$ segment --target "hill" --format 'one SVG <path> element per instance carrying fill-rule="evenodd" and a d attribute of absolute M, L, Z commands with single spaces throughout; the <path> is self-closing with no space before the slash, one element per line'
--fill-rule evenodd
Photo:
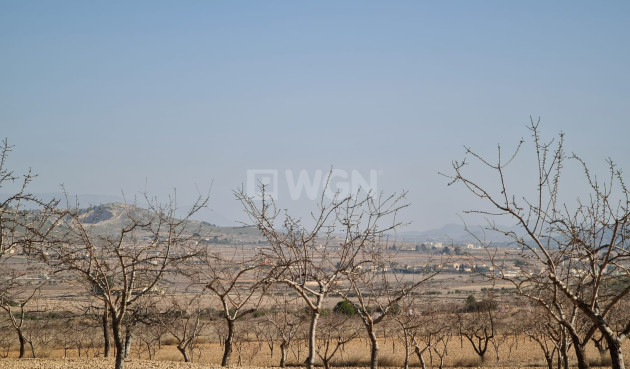
<path fill-rule="evenodd" d="M 79 217 L 82 223 L 93 232 L 104 235 L 113 235 L 119 232 L 125 226 L 129 224 L 131 218 L 142 220 L 148 220 L 151 216 L 151 212 L 147 209 L 141 207 L 118 202 L 101 204 L 79 209 Z M 257 229 L 253 227 L 221 227 L 204 221 L 190 220 L 187 227 L 187 231 L 191 234 L 196 234 L 210 242 L 231 243 L 247 243 L 256 242 L 262 239 Z"/>

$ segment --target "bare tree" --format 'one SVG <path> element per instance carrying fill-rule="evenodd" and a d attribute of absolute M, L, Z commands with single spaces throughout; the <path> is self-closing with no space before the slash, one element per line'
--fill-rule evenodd
<path fill-rule="evenodd" d="M 137 338 L 137 346 L 138 358 L 141 358 L 142 354 L 146 352 L 149 360 L 153 360 L 158 352 L 161 348 L 161 343 L 162 337 L 166 334 L 167 330 L 165 326 L 161 324 L 159 318 L 162 313 L 153 305 L 154 309 L 149 309 L 145 312 L 146 316 L 143 317 L 138 325 L 136 336 Z"/>
<path fill-rule="evenodd" d="M 176 201 L 174 197 L 165 205 L 145 196 L 149 209 L 141 209 L 134 205 L 124 205 L 124 224 L 118 229 L 110 233 L 98 232 L 88 222 L 84 222 L 84 216 L 77 206 L 62 211 L 63 221 L 55 228 L 55 239 L 48 239 L 39 250 L 40 257 L 58 271 L 67 271 L 79 277 L 88 291 L 107 306 L 116 352 L 115 365 L 117 369 L 123 369 L 126 349 L 125 344 L 125 324 L 130 308 L 142 297 L 159 291 L 159 282 L 168 273 L 174 273 L 179 263 L 193 256 L 193 244 L 194 231 L 189 229 L 189 218 L 207 204 L 207 198 L 199 197 L 188 213 L 182 218 L 176 218 Z"/>
<path fill-rule="evenodd" d="M 321 324 L 321 333 L 320 337 L 317 341 L 316 352 L 324 365 L 325 369 L 330 369 L 331 360 L 342 350 L 346 344 L 356 337 L 358 333 L 355 327 L 353 327 L 352 320 L 345 316 L 334 312 L 324 315 Z"/>
<path fill-rule="evenodd" d="M 30 346 L 32 357 L 36 357 L 35 349 L 32 338 L 28 335 L 27 314 L 32 313 L 29 304 L 32 305 L 40 294 L 41 284 L 35 288 L 21 289 L 11 294 L 6 294 L 0 295 L 0 306 L 6 313 L 11 324 L 11 328 L 16 332 L 19 344 L 19 358 L 24 358 L 26 353 L 27 345 Z"/>
<path fill-rule="evenodd" d="M 511 355 L 513 347 L 518 341 L 518 337 L 523 333 L 523 317 L 525 313 L 521 308 L 519 304 L 512 304 L 507 301 L 502 301 L 498 300 L 494 293 L 494 289 L 487 289 L 484 295 L 485 299 L 481 302 L 483 307 L 491 309 L 492 319 L 495 333 L 490 342 L 494 350 L 496 362 L 498 363 L 501 359 L 501 347 L 507 346 L 508 350 L 508 357 Z"/>
<path fill-rule="evenodd" d="M 89 335 L 91 340 L 99 343 L 103 350 L 103 357 L 110 357 L 112 345 L 111 340 L 112 330 L 109 318 L 109 310 L 104 302 L 100 299 L 96 299 L 92 297 L 85 303 L 79 303 L 76 309 L 84 311 L 85 319 L 80 319 L 80 324 L 84 325 L 86 330 L 89 327 L 90 332 L 85 331 L 85 335 Z M 92 326 L 94 324 L 101 328 L 102 339 L 97 340 L 93 337 Z M 99 294 L 97 286 L 91 294 Z M 71 279 L 71 276 L 65 276 L 61 278 Z M 77 341 L 80 337 L 73 337 Z"/>
<path fill-rule="evenodd" d="M 378 365 L 379 344 L 376 332 L 377 326 L 402 308 L 400 303 L 402 299 L 415 291 L 438 273 L 434 272 L 425 274 L 414 280 L 402 280 L 406 275 L 398 275 L 392 272 L 390 257 L 387 252 L 387 243 L 382 242 L 377 245 L 371 246 L 369 251 L 364 253 L 361 258 L 355 258 L 353 269 L 345 274 L 348 288 L 342 291 L 343 298 L 353 304 L 363 324 L 370 342 L 370 361 L 371 369 L 376 369 Z"/>
<path fill-rule="evenodd" d="M 538 302 L 558 322 L 564 325 L 573 341 L 579 368 L 584 369 L 588 367 L 583 350 L 584 346 L 598 329 L 606 339 L 614 369 L 624 368 L 621 345 L 630 333 L 630 321 L 626 321 L 621 331 L 615 331 L 610 324 L 608 315 L 630 292 L 630 283 L 615 290 L 606 289 L 629 276 L 630 249 L 628 239 L 630 228 L 629 192 L 623 180 L 622 174 L 612 160 L 608 160 L 609 170 L 606 182 L 599 181 L 581 158 L 574 154 L 567 157 L 564 151 L 564 135 L 560 134 L 558 140 L 546 142 L 541 138 L 537 122 L 532 121 L 529 127 L 534 141 L 535 175 L 531 178 L 516 178 L 523 183 L 531 180 L 532 196 L 516 192 L 515 178 L 508 175 L 524 141 L 521 141 L 514 153 L 506 157 L 500 145 L 496 161 L 487 159 L 468 148 L 466 160 L 453 162 L 452 183 L 461 183 L 474 195 L 485 201 L 491 209 L 474 211 L 489 217 L 488 228 L 510 237 L 521 250 L 519 257 L 524 261 L 533 261 L 516 277 L 510 276 L 495 262 L 500 277 L 513 283 L 520 294 Z M 578 170 L 584 174 L 587 196 L 569 204 L 564 199 L 562 186 L 569 159 L 578 164 Z M 592 327 L 580 333 L 572 323 L 571 308 L 575 308 L 590 320 Z M 483 178 L 474 178 L 467 171 L 471 160 L 497 177 L 495 185 L 485 183 L 485 173 L 476 170 Z M 520 228 L 520 232 L 502 229 L 491 219 L 497 217 L 510 217 Z M 558 308 L 560 296 L 573 306 Z"/>
<path fill-rule="evenodd" d="M 404 299 L 403 308 L 393 316 L 401 327 L 401 332 L 405 345 L 405 368 L 409 367 L 409 356 L 411 347 L 418 358 L 420 362 L 422 369 L 426 369 L 426 362 L 425 355 L 429 355 L 432 364 L 433 353 L 445 355 L 447 346 L 440 344 L 449 340 L 455 325 L 453 322 L 452 308 L 449 306 L 430 299 L 417 305 L 414 297 Z"/>
<path fill-rule="evenodd" d="M 154 358 L 157 352 L 161 347 L 161 339 L 167 332 L 166 326 L 162 322 L 161 317 L 163 313 L 163 307 L 161 303 L 163 299 L 163 291 L 159 291 L 143 295 L 139 300 L 135 301 L 133 305 L 129 307 L 123 324 L 125 332 L 125 340 L 124 344 L 125 350 L 124 358 L 129 357 L 133 346 L 133 339 L 136 339 L 135 351 L 139 359 L 146 353 L 150 361 Z"/>
<path fill-rule="evenodd" d="M 286 367 L 288 350 L 293 340 L 298 334 L 303 327 L 304 319 L 297 311 L 296 302 L 296 298 L 292 298 L 284 291 L 278 288 L 279 296 L 270 296 L 273 298 L 275 309 L 273 309 L 265 316 L 268 322 L 274 327 L 275 335 L 280 342 L 280 359 L 279 366 L 283 368 Z"/>
<path fill-rule="evenodd" d="M 13 339 L 7 335 L 0 335 L 0 358 L 7 358 L 11 350 Z M 0 319 L 0 331 L 4 332 L 8 332 L 12 329 L 11 324 L 8 320 Z"/>
<path fill-rule="evenodd" d="M 195 346 L 196 340 L 203 332 L 207 324 L 201 320 L 202 310 L 200 306 L 200 302 L 203 292 L 193 294 L 192 298 L 188 298 L 184 300 L 184 296 L 172 296 L 169 301 L 169 305 L 164 313 L 159 314 L 160 324 L 164 326 L 167 332 L 171 334 L 177 341 L 177 349 L 182 355 L 185 362 L 191 362 L 193 358 L 192 352 Z"/>
<path fill-rule="evenodd" d="M 448 354 L 448 350 L 449 342 L 453 335 L 451 331 L 447 329 L 441 334 L 435 337 L 435 341 L 431 348 L 430 352 L 434 354 L 438 357 L 439 361 L 438 368 L 442 369 L 444 365 L 444 359 Z M 431 363 L 433 360 L 432 355 L 431 357 Z"/>
<path fill-rule="evenodd" d="M 94 351 L 94 356 L 99 355 L 99 350 L 97 346 L 101 342 L 98 338 L 97 334 L 99 326 L 95 321 L 94 317 L 90 316 L 79 316 L 69 320 L 62 330 L 67 337 L 63 340 L 67 340 L 69 342 L 63 342 L 64 350 L 67 351 L 71 347 L 76 348 L 78 357 L 87 356 L 89 355 L 90 351 Z M 68 356 L 66 352 L 64 352 L 64 356 Z"/>
<path fill-rule="evenodd" d="M 416 304 L 412 294 L 411 295 L 401 300 L 401 308 L 397 313 L 393 315 L 393 319 L 397 322 L 401 329 L 398 332 L 405 348 L 404 363 L 403 365 L 404 369 L 408 369 L 409 367 L 411 348 L 412 331 L 416 327 L 415 318 L 418 313 L 416 311 Z"/>
<path fill-rule="evenodd" d="M 305 222 L 286 213 L 282 216 L 271 197 L 267 194 L 264 185 L 260 189 L 262 201 L 257 201 L 242 189 L 236 193 L 251 221 L 262 233 L 270 245 L 261 248 L 260 258 L 269 264 L 267 280 L 287 285 L 295 290 L 303 299 L 310 312 L 309 342 L 309 355 L 305 363 L 309 369 L 313 369 L 316 352 L 316 331 L 323 304 L 329 294 L 340 282 L 343 277 L 356 266 L 355 261 L 361 254 L 378 245 L 385 233 L 393 230 L 401 224 L 396 218 L 397 212 L 407 205 L 402 204 L 403 196 L 376 197 L 372 194 L 361 196 L 357 194 L 343 197 L 338 193 L 328 200 L 325 195 L 330 192 L 327 185 L 318 202 L 316 210 L 311 214 L 311 218 Z"/>
<path fill-rule="evenodd" d="M 233 349 L 233 343 L 235 336 L 236 322 L 256 311 L 264 295 L 265 284 L 260 282 L 264 279 L 260 276 L 261 270 L 261 265 L 257 260 L 247 258 L 241 251 L 230 257 L 216 253 L 210 256 L 203 265 L 202 277 L 206 282 L 206 288 L 212 292 L 220 301 L 227 327 L 226 337 L 224 343 L 224 352 L 221 363 L 222 366 L 228 366 Z"/>
<path fill-rule="evenodd" d="M 497 332 L 495 312 L 496 306 L 493 300 L 487 300 L 479 302 L 469 298 L 466 307 L 458 313 L 459 334 L 468 340 L 475 352 L 483 363 L 485 360 L 485 356 L 490 343 L 494 339 Z"/>
<path fill-rule="evenodd" d="M 42 267 L 25 256 L 20 256 L 17 261 L 12 260 L 14 256 L 28 252 L 33 243 L 47 236 L 56 220 L 53 210 L 58 202 L 53 199 L 47 203 L 29 192 L 29 186 L 35 177 L 29 169 L 24 175 L 17 174 L 8 168 L 8 158 L 13 149 L 5 138 L 0 144 L 0 188 L 4 193 L 0 201 L 0 306 L 6 313 L 9 318 L 12 328 L 18 336 L 20 351 L 20 358 L 25 357 L 26 343 L 30 345 L 34 357 L 35 353 L 33 343 L 26 334 L 25 315 L 40 292 L 41 285 L 46 281 L 41 278 L 44 273 Z"/>
<path fill-rule="evenodd" d="M 566 350 L 563 350 L 563 339 L 566 340 L 565 328 L 560 324 L 549 316 L 540 306 L 535 306 L 528 312 L 529 318 L 525 320 L 525 325 L 524 332 L 531 340 L 535 341 L 543 353 L 548 369 L 553 369 L 556 356 L 557 358 L 557 368 L 561 369 L 568 360 L 566 356 Z"/>
<path fill-rule="evenodd" d="M 50 228 L 50 224 L 54 223 L 53 210 L 59 201 L 53 199 L 47 203 L 27 191 L 29 186 L 35 177 L 29 169 L 25 174 L 20 175 L 9 169 L 7 159 L 14 146 L 9 145 L 6 138 L 0 144 L 0 187 L 7 195 L 0 199 L 0 263 L 8 256 L 28 249 L 30 244 L 42 236 L 46 236 Z"/>

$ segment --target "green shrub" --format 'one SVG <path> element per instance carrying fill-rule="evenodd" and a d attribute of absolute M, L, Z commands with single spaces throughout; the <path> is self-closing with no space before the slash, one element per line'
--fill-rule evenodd
<path fill-rule="evenodd" d="M 351 316 L 355 315 L 357 313 L 356 312 L 355 308 L 351 302 L 344 300 L 340 300 L 335 306 L 333 310 L 336 313 L 344 315 Z"/>

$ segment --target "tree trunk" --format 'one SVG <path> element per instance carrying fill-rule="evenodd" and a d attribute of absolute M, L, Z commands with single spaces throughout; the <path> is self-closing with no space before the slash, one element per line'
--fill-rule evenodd
<path fill-rule="evenodd" d="M 439 369 L 443 369 L 444 363 L 444 356 L 442 355 L 443 356 L 439 356 L 440 360 L 439 367 Z"/>
<path fill-rule="evenodd" d="M 147 348 L 147 352 L 149 356 L 149 360 L 153 360 L 154 358 L 154 351 L 150 342 L 145 342 Z M 140 354 L 139 355 L 140 357 Z"/>
<path fill-rule="evenodd" d="M 545 357 L 547 364 L 548 369 L 553 369 L 553 357 L 549 356 L 546 352 L 545 354 Z"/>
<path fill-rule="evenodd" d="M 330 369 L 329 360 L 325 359 L 322 359 L 324 366 L 325 369 Z"/>
<path fill-rule="evenodd" d="M 421 368 L 424 369 L 426 369 L 426 364 L 422 354 L 422 352 L 417 346 L 415 349 L 415 352 L 421 364 Z"/>
<path fill-rule="evenodd" d="M 132 331 L 130 327 L 127 327 L 125 336 L 124 349 L 124 358 L 128 358 L 130 354 L 131 345 L 132 341 Z"/>
<path fill-rule="evenodd" d="M 37 357 L 36 354 L 34 346 L 32 340 L 28 340 L 29 345 L 30 345 L 32 357 L 35 358 Z"/>
<path fill-rule="evenodd" d="M 19 342 L 19 358 L 24 358 L 25 354 L 25 350 L 26 340 L 21 330 L 17 330 Z"/>
<path fill-rule="evenodd" d="M 605 361 L 609 356 L 607 351 L 608 351 L 607 345 L 604 345 L 605 339 L 605 337 L 602 333 L 602 335 L 599 339 L 595 339 L 593 336 L 591 339 L 597 349 L 600 356 L 600 363 L 604 363 Z"/>
<path fill-rule="evenodd" d="M 281 368 L 285 368 L 286 364 L 287 351 L 288 343 L 284 342 L 282 342 L 280 346 L 281 351 L 280 366 Z"/>
<path fill-rule="evenodd" d="M 606 338 L 611 359 L 611 364 L 613 369 L 625 369 L 621 347 L 622 346 L 620 341 L 614 337 L 607 336 L 606 334 Z"/>
<path fill-rule="evenodd" d="M 224 345 L 224 352 L 221 364 L 222 367 L 228 366 L 231 354 L 233 350 L 233 346 L 234 328 L 235 322 L 227 317 L 228 333 Z"/>
<path fill-rule="evenodd" d="M 187 349 L 186 347 L 178 346 L 177 347 L 177 348 L 183 356 L 185 361 L 186 362 L 190 362 L 190 359 L 188 354 Z"/>
<path fill-rule="evenodd" d="M 371 363 L 371 369 L 377 369 L 378 367 L 378 353 L 379 349 L 378 342 L 376 335 L 374 331 L 374 327 L 370 327 L 368 328 L 369 332 L 368 333 L 369 335 L 371 347 L 371 355 L 370 359 Z"/>
<path fill-rule="evenodd" d="M 560 348 L 558 352 L 558 369 L 569 369 L 568 354 L 568 345 L 566 332 L 564 327 L 561 336 L 561 343 Z"/>
<path fill-rule="evenodd" d="M 121 323 L 116 319 L 112 319 L 112 328 L 114 343 L 116 349 L 115 364 L 115 369 L 124 369 L 125 347 L 125 342 L 123 339 L 121 329 L 122 331 Z"/>
<path fill-rule="evenodd" d="M 574 342 L 574 347 L 576 355 L 576 358 L 578 362 L 578 369 L 589 369 L 589 364 L 586 358 L 585 353 L 584 346 L 578 343 Z"/>
<path fill-rule="evenodd" d="M 404 365 L 404 369 L 408 369 L 409 367 L 409 355 L 410 357 L 409 350 L 409 339 L 407 334 L 405 330 L 403 329 L 404 338 L 405 350 Z"/>
<path fill-rule="evenodd" d="M 107 308 L 107 306 L 105 306 L 105 307 L 102 318 L 102 325 L 104 341 L 104 357 L 109 357 L 110 355 L 111 344 L 110 340 L 109 325 L 109 312 Z"/>
<path fill-rule="evenodd" d="M 320 315 L 319 310 L 313 310 L 311 316 L 311 320 L 309 330 L 309 352 L 308 356 L 306 360 L 307 369 L 314 369 L 315 367 L 316 341 L 315 343 L 316 337 L 316 331 L 318 320 Z"/>

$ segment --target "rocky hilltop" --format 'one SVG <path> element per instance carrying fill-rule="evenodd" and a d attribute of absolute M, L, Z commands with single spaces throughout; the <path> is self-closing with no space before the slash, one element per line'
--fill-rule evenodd
<path fill-rule="evenodd" d="M 112 235 L 117 233 L 133 219 L 141 220 L 149 220 L 152 216 L 150 211 L 144 208 L 138 206 L 117 202 L 113 203 L 101 204 L 79 209 L 79 217 L 82 223 L 93 232 L 105 235 Z M 201 239 L 213 243 L 245 243 L 256 242 L 262 239 L 259 234 L 258 230 L 252 227 L 221 227 L 204 221 L 190 220 L 187 226 L 187 231 L 193 234 L 198 234 Z"/>

